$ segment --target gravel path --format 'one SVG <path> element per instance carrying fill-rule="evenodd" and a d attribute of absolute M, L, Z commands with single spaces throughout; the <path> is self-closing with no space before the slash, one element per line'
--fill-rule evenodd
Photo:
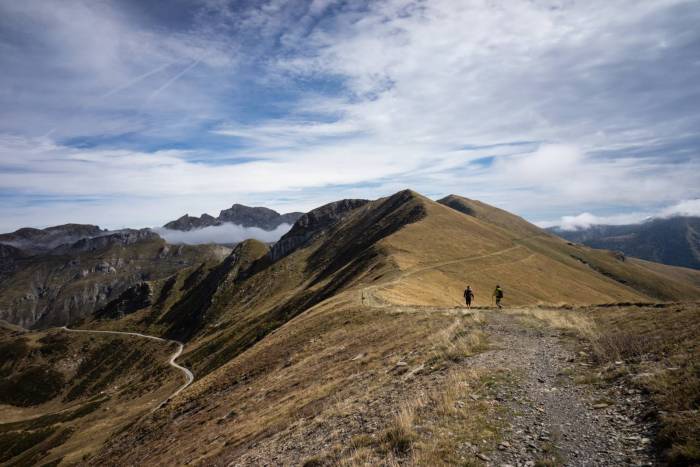
<path fill-rule="evenodd" d="M 644 404 L 643 396 L 632 390 L 617 388 L 603 391 L 591 385 L 576 385 L 570 376 L 584 368 L 581 363 L 577 363 L 574 354 L 563 346 L 557 330 L 531 328 L 521 323 L 516 316 L 496 311 L 486 313 L 488 321 L 485 329 L 492 343 L 492 349 L 469 359 L 469 366 L 503 370 L 514 377 L 510 383 L 495 389 L 494 398 L 506 406 L 508 415 L 504 440 L 497 452 L 487 455 L 475 453 L 489 465 L 506 466 L 560 465 L 587 466 L 655 465 L 650 444 L 651 428 L 639 421 Z"/>

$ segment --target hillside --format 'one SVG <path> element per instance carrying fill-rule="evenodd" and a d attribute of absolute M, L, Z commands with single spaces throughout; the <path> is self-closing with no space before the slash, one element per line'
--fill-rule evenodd
<path fill-rule="evenodd" d="M 217 263 L 229 250 L 223 247 L 211 245 L 189 246 L 185 245 L 171 246 L 149 229 L 106 232 L 94 226 L 67 226 L 62 226 L 43 230 L 25 229 L 1 237 L 9 243 L 0 245 L 0 319 L 29 328 L 42 328 L 73 323 L 99 310 L 134 285 L 165 278 L 182 269 L 209 262 Z"/>
<path fill-rule="evenodd" d="M 162 401 L 181 384 L 181 376 L 166 365 L 168 356 L 173 352 L 172 345 L 134 337 L 75 333 L 59 330 L 29 332 L 15 327 L 0 324 L 0 445 L 0 464 L 5 465 L 46 465 L 45 462 L 60 459 L 73 463 L 79 462 L 84 455 L 98 448 L 115 431 L 122 429 L 134 419 L 147 413 L 153 406 L 153 401 Z"/>
<path fill-rule="evenodd" d="M 330 459 L 351 458 L 361 452 L 373 459 L 407 455 L 388 438 L 394 414 L 401 410 L 420 411 L 405 405 L 421 394 L 439 392 L 449 378 L 463 378 L 464 384 L 477 385 L 485 378 L 501 378 L 501 372 L 488 370 L 464 370 L 469 357 L 488 346 L 481 315 L 461 311 L 461 293 L 467 282 L 476 290 L 476 306 L 489 306 L 492 287 L 498 282 L 506 291 L 506 306 L 535 306 L 546 303 L 575 305 L 700 299 L 700 272 L 658 266 L 603 251 L 572 245 L 515 217 L 481 204 L 469 213 L 437 203 L 408 190 L 375 201 L 349 200 L 330 204 L 303 216 L 280 242 L 277 253 L 256 242 L 247 243 L 220 265 L 203 270 L 192 280 L 181 272 L 161 288 L 157 306 L 146 307 L 119 321 L 100 319 L 88 324 L 97 327 L 129 326 L 187 340 L 187 348 L 182 360 L 197 376 L 195 383 L 165 408 L 134 426 L 133 430 L 111 440 L 92 462 L 139 462 L 228 464 L 234 458 L 244 464 L 307 462 L 317 456 L 322 464 Z M 486 420 L 495 416 L 489 407 L 463 402 L 473 416 L 452 427 L 450 419 L 425 419 L 431 430 L 462 430 L 463 439 L 492 445 L 503 428 Z M 470 201 L 451 196 L 453 206 L 460 201 L 470 208 Z"/>
<path fill-rule="evenodd" d="M 576 230 L 565 230 L 557 228 L 548 229 L 559 236 L 573 242 L 584 244 L 591 247 L 620 251 L 626 255 L 660 263 L 691 268 L 700 269 L 700 217 L 679 217 L 653 219 L 639 224 L 621 225 L 598 225 Z"/>

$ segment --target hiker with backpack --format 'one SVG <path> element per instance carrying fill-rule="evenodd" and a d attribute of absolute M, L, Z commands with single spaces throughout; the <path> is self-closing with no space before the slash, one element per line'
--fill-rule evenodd
<path fill-rule="evenodd" d="M 471 303 L 474 297 L 474 294 L 470 286 L 468 285 L 464 292 L 464 297 L 466 304 L 466 308 L 471 308 Z"/>
<path fill-rule="evenodd" d="M 496 306 L 500 309 L 502 308 L 501 301 L 504 295 L 503 291 L 500 287 L 500 285 L 496 285 L 496 287 L 492 295 L 495 299 Z"/>

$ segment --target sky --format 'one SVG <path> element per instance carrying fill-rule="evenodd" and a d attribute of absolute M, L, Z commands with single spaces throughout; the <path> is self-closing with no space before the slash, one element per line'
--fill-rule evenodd
<path fill-rule="evenodd" d="M 109 228 L 157 226 L 184 215 L 215 214 L 235 203 L 266 206 L 282 212 L 304 211 L 340 198 L 378 198 L 408 187 L 434 199 L 453 193 L 496 205 L 543 225 L 575 226 L 639 221 L 647 217 L 700 212 L 700 1 L 655 0 L 511 1 L 469 0 L 389 1 L 65 0 L 0 1 L 0 231 L 73 222 L 90 223 Z"/>

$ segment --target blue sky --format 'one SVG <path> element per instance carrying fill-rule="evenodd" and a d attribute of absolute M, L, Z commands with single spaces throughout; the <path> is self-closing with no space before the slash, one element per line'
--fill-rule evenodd
<path fill-rule="evenodd" d="M 454 193 L 491 203 L 545 225 L 637 221 L 651 215 L 700 214 L 700 4 L 696 1 L 511 1 L 397 0 L 368 2 L 179 0 L 175 1 L 27 0 L 0 2 L 0 220 L 0 230 L 74 222 L 96 223 L 109 228 L 158 225 L 184 214 L 217 213 L 235 202 L 272 207 L 281 211 L 306 210 L 332 200 L 349 197 L 375 198 L 409 187 L 434 198 Z"/>

